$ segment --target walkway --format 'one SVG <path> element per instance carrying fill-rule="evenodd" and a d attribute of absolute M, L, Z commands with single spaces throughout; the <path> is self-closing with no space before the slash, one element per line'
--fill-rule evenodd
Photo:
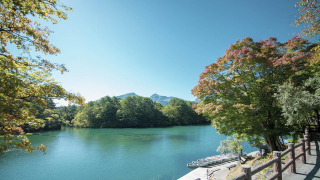
<path fill-rule="evenodd" d="M 219 170 L 214 172 L 214 174 L 212 178 L 208 178 L 211 180 L 224 180 L 229 170 L 229 168 L 228 167 L 232 165 L 237 165 L 238 163 L 238 161 L 229 161 L 216 165 L 215 165 L 204 167 L 200 167 L 196 169 L 195 169 L 184 176 L 178 179 L 179 180 L 194 180 L 198 178 L 199 178 L 202 180 L 207 180 L 207 169 L 210 170 L 221 169 Z M 255 151 L 248 154 L 249 155 L 253 156 L 255 155 L 259 152 L 257 151 Z"/>
<path fill-rule="evenodd" d="M 228 169 L 227 167 L 236 164 L 234 165 L 238 164 L 238 161 L 230 161 L 228 162 L 222 163 L 218 165 L 204 167 L 200 167 L 195 169 L 184 176 L 178 179 L 179 180 L 194 180 L 198 178 L 199 178 L 202 180 L 207 180 L 207 169 L 211 170 L 216 169 L 220 169 L 219 171 L 215 172 L 215 179 L 225 179 L 222 177 L 225 177 L 228 171 Z"/>
<path fill-rule="evenodd" d="M 287 169 L 283 174 L 283 180 L 309 180 L 314 179 L 312 180 L 318 179 L 320 180 L 320 152 L 319 148 L 320 142 L 320 138 L 319 133 L 315 134 L 312 134 L 314 138 L 312 142 L 311 143 L 311 155 L 307 156 L 306 160 L 307 164 L 302 164 L 302 162 L 300 161 L 296 161 L 297 165 L 296 164 L 296 169 L 297 173 L 296 174 L 290 173 Z"/>
<path fill-rule="evenodd" d="M 297 173 L 296 174 L 290 173 L 290 167 L 285 171 L 284 171 L 282 175 L 284 180 L 320 180 L 320 133 L 317 133 L 312 135 L 313 136 L 313 140 L 311 143 L 311 155 L 307 155 L 306 161 L 307 163 L 306 164 L 302 164 L 301 160 L 296 160 L 296 169 Z M 182 177 L 177 180 L 194 180 L 198 178 L 201 178 L 201 180 L 205 180 L 207 179 L 206 175 L 207 169 L 214 169 L 219 168 L 221 169 L 214 174 L 216 174 L 214 178 L 212 179 L 219 180 L 224 180 L 228 171 L 227 165 L 228 167 L 232 164 L 237 164 L 237 160 L 232 162 L 228 162 L 223 164 L 221 164 L 218 166 L 211 166 L 202 168 L 198 168 L 194 170 Z"/>

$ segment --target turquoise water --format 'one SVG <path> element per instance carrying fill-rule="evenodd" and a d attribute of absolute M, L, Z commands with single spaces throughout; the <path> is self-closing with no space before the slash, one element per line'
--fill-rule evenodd
<path fill-rule="evenodd" d="M 0 158 L 0 175 L 1 179 L 45 179 L 50 180 L 71 179 L 78 180 L 93 179 L 116 180 L 123 180 L 127 179 L 134 180 L 154 179 L 165 180 L 178 179 L 192 170 L 187 168 L 186 164 L 197 159 L 219 154 L 216 150 L 220 143 L 220 141 L 227 137 L 218 134 L 214 128 L 210 126 L 175 126 L 177 127 L 161 128 L 131 129 L 87 129 L 65 128 L 60 131 L 56 131 L 41 133 L 48 136 L 38 136 L 40 135 L 29 136 L 31 142 L 34 146 L 44 144 L 48 146 L 45 156 L 40 150 L 28 155 L 20 150 L 14 150 L 4 153 Z M 245 143 L 244 148 L 244 152 L 250 152 L 256 150 Z"/>

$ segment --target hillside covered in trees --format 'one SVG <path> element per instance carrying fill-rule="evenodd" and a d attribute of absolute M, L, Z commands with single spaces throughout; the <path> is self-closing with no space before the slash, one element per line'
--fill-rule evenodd
<path fill-rule="evenodd" d="M 39 113 L 37 118 L 46 119 L 45 123 L 44 130 L 53 129 L 59 129 L 63 126 L 67 126 L 91 128 L 114 128 L 137 127 L 161 127 L 179 125 L 207 124 L 209 123 L 202 115 L 198 115 L 194 110 L 192 106 L 195 103 L 176 98 L 170 100 L 168 105 L 164 106 L 161 103 L 153 101 L 150 98 L 138 96 L 128 96 L 123 99 L 106 96 L 98 100 L 87 103 L 87 107 L 73 105 L 69 106 L 55 107 L 54 103 L 50 102 L 47 108 L 36 107 Z"/>

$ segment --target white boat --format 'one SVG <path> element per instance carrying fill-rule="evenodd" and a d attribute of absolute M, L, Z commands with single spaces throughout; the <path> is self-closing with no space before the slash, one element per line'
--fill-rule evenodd
<path fill-rule="evenodd" d="M 189 167 L 200 167 L 199 164 L 189 163 L 186 165 Z"/>

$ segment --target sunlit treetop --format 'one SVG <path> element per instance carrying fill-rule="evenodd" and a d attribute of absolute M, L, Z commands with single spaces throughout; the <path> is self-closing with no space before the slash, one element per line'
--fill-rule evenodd
<path fill-rule="evenodd" d="M 274 150 L 280 150 L 284 146 L 274 138 L 287 134 L 291 131 L 286 127 L 286 121 L 281 115 L 281 109 L 277 106 L 277 102 L 273 96 L 277 91 L 277 85 L 287 81 L 291 78 L 294 81 L 296 75 L 305 71 L 312 60 L 310 60 L 310 43 L 306 40 L 295 36 L 284 43 L 279 42 L 273 37 L 255 42 L 252 38 L 248 37 L 234 43 L 225 51 L 225 55 L 217 59 L 216 63 L 213 63 L 205 67 L 205 71 L 199 77 L 198 85 L 193 88 L 192 93 L 202 102 L 194 106 L 197 112 L 203 114 L 212 121 L 213 126 L 217 128 L 218 132 L 229 136 L 236 133 L 249 139 L 251 142 L 260 141 L 260 137 L 264 137 L 269 146 Z"/>
<path fill-rule="evenodd" d="M 41 27 L 40 23 L 36 21 L 32 21 L 31 17 L 42 19 L 48 22 L 49 21 L 56 25 L 58 19 L 67 19 L 67 14 L 64 12 L 72 9 L 66 6 L 55 0 L 47 0 L 43 1 L 37 0 L 0 0 L 1 23 L 0 30 L 1 34 L 0 38 L 2 47 L 1 53 L 5 53 L 6 56 L 8 52 L 3 49 L 3 46 L 7 46 L 8 43 L 15 43 L 17 48 L 23 50 L 23 52 L 28 52 L 32 46 L 36 51 L 40 51 L 45 54 L 56 54 L 60 52 L 60 50 L 51 44 L 50 44 L 48 40 L 48 36 L 53 32 L 46 27 Z"/>
<path fill-rule="evenodd" d="M 307 27 L 302 28 L 302 32 L 301 35 L 303 36 L 312 37 L 317 37 L 320 31 L 320 1 L 318 0 L 300 0 L 302 1 L 296 3 L 295 5 L 298 9 L 298 18 L 295 20 L 294 25 L 297 26 L 304 25 Z"/>
<path fill-rule="evenodd" d="M 249 77 L 257 79 L 261 77 L 262 78 L 265 72 L 272 71 L 272 68 L 281 67 L 276 70 L 280 72 L 283 67 L 288 72 L 293 73 L 302 69 L 309 63 L 305 59 L 310 53 L 305 51 L 310 43 L 307 40 L 296 37 L 293 38 L 284 43 L 278 42 L 276 38 L 272 37 L 266 40 L 261 40 L 255 43 L 252 38 L 248 37 L 244 39 L 236 41 L 236 43 L 231 45 L 226 51 L 226 54 L 222 57 L 218 58 L 217 62 L 205 67 L 205 71 L 200 76 L 198 85 L 191 92 L 198 97 L 199 100 L 209 95 L 223 93 L 226 87 L 222 82 L 228 81 L 230 86 L 237 85 L 245 85 Z"/>
<path fill-rule="evenodd" d="M 26 136 L 22 136 L 24 133 L 21 127 L 27 125 L 33 128 L 43 127 L 43 120 L 35 118 L 38 112 L 33 106 L 34 103 L 46 107 L 47 99 L 62 99 L 81 105 L 85 105 L 84 98 L 79 94 L 67 92 L 62 86 L 51 77 L 51 72 L 56 69 L 62 73 L 67 71 L 64 65 L 52 63 L 38 56 L 34 57 L 30 52 L 34 50 L 42 53 L 46 55 L 56 55 L 60 53 L 60 50 L 49 42 L 49 36 L 52 32 L 46 27 L 44 27 L 38 22 L 34 20 L 38 18 L 45 23 L 57 23 L 59 19 L 67 19 L 66 11 L 70 11 L 70 8 L 55 0 L 0 0 L 0 41 L 1 45 L 0 52 L 0 132 L 1 136 L 0 153 L 12 146 L 20 148 L 25 148 L 26 151 L 32 152 L 33 150 Z M 17 48 L 12 50 L 12 44 Z M 21 136 L 16 136 L 17 131 Z M 45 148 L 40 147 L 41 151 Z"/>

